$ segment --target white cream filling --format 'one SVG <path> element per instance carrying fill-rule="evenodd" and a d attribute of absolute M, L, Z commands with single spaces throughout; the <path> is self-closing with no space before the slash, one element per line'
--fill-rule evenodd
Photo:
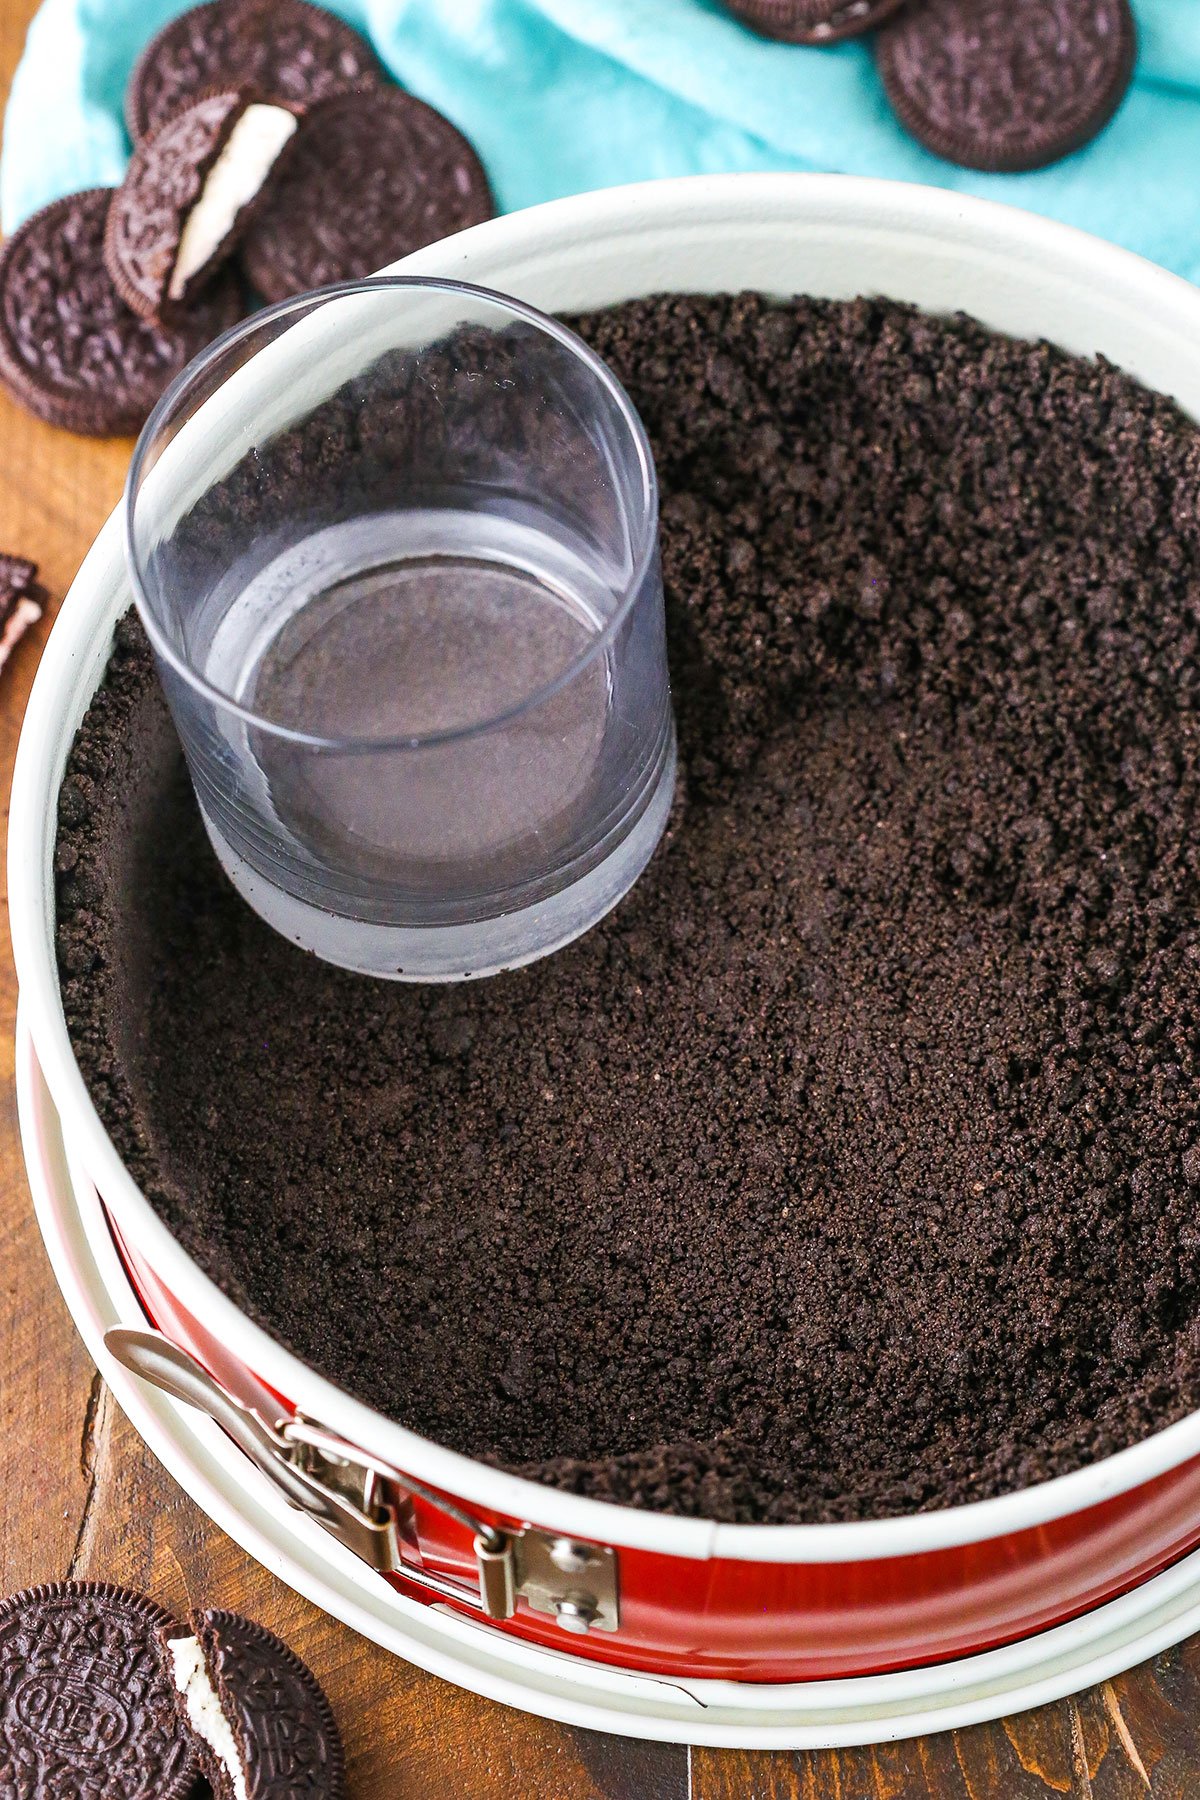
<path fill-rule="evenodd" d="M 200 1643 L 194 1636 L 168 1640 L 167 1647 L 172 1658 L 175 1687 L 184 1696 L 188 1718 L 193 1729 L 209 1746 L 228 1774 L 236 1800 L 247 1800 L 246 1777 L 231 1728 L 209 1678 Z"/>
<path fill-rule="evenodd" d="M 177 301 L 183 297 L 188 281 L 206 264 L 227 236 L 242 208 L 256 196 L 284 146 L 298 127 L 296 116 L 286 108 L 257 102 L 247 105 L 210 170 L 197 201 L 186 218 L 168 289 L 168 298 Z"/>

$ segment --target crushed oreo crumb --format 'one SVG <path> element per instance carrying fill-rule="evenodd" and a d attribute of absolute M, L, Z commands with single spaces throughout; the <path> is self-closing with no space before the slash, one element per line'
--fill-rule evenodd
<path fill-rule="evenodd" d="M 236 898 L 210 854 L 138 627 L 126 622 L 73 752 L 59 803 L 59 948 L 67 1021 L 91 1092 L 126 1164 L 190 1253 L 257 1319 L 323 1372 L 428 1437 L 576 1493 L 741 1522 L 858 1519 L 972 1500 L 1047 1478 L 1127 1445 L 1200 1405 L 1200 523 L 1200 435 L 1173 405 L 1108 366 L 882 301 L 780 303 L 744 296 L 640 300 L 579 322 L 627 385 L 649 428 L 663 485 L 662 542 L 683 773 L 674 821 L 648 872 L 612 917 L 554 959 L 484 983 L 448 988 L 390 987 L 319 964 L 273 934 Z"/>

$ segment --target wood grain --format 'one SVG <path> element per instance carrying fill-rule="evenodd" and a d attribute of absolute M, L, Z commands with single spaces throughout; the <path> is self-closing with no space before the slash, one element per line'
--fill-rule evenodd
<path fill-rule="evenodd" d="M 910 1743 L 824 1754 L 741 1754 L 642 1744 L 556 1726 L 463 1693 L 380 1651 L 291 1593 L 208 1522 L 151 1457 L 96 1376 L 54 1285 L 31 1212 L 16 1127 L 12 1047 L 16 998 L 5 912 L 0 915 L 0 1366 L 0 1592 L 69 1574 L 128 1582 L 178 1610 L 198 1602 L 244 1609 L 280 1633 L 311 1663 L 330 1693 L 345 1732 L 354 1800 L 691 1800 L 1037 1800 L 1056 1795 L 1088 1800 L 1183 1800 L 1200 1795 L 1200 1639 L 1078 1699 L 998 1724 Z M 0 547 L 36 557 L 55 599 L 61 598 L 102 521 L 119 496 L 131 445 L 75 438 L 32 421 L 0 394 Z M 0 683 L 0 760 L 6 797 L 18 727 L 47 622 L 19 651 Z M 35 0 L 0 0 L 0 73 L 5 93 Z"/>

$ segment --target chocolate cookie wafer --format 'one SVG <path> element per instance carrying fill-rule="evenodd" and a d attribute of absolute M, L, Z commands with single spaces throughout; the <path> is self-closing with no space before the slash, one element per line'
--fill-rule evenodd
<path fill-rule="evenodd" d="M 137 430 L 170 380 L 208 341 L 235 322 L 242 310 L 240 285 L 232 275 L 221 274 L 197 305 L 170 326 L 138 317 L 121 298 L 106 267 L 103 251 L 106 221 L 113 190 L 102 187 L 66 197 L 41 210 L 15 232 L 0 251 L 0 378 L 22 404 L 48 422 L 90 435 L 114 435 Z"/>
<path fill-rule="evenodd" d="M 199 1758 L 219 1800 L 344 1800 L 344 1758 L 340 1736 L 329 1701 L 311 1671 L 283 1642 L 258 1623 L 231 1612 L 212 1610 L 192 1614 L 187 1632 L 167 1630 L 160 1635 L 162 1661 L 175 1687 L 180 1717 L 197 1742 Z"/>
<path fill-rule="evenodd" d="M 288 107 L 264 101 L 252 90 L 234 87 L 206 94 L 185 106 L 137 145 L 128 171 L 109 206 L 104 248 L 107 267 L 122 298 L 142 318 L 169 317 L 188 307 L 232 250 L 267 179 L 297 128 L 296 114 Z"/>
<path fill-rule="evenodd" d="M 27 1800 L 189 1800 L 199 1772 L 193 1745 L 180 1725 L 174 1695 L 157 1650 L 157 1632 L 174 1628 L 170 1615 L 144 1596 L 104 1583 L 65 1583 L 28 1589 L 0 1603 L 0 1795 Z"/>
<path fill-rule="evenodd" d="M 368 41 L 337 16 L 304 0 L 209 0 L 177 17 L 152 39 L 135 65 L 126 94 L 126 121 L 135 142 L 159 126 L 182 106 L 214 87 L 253 85 L 267 97 L 299 107 L 345 87 L 389 80 Z"/>
<path fill-rule="evenodd" d="M 877 63 L 889 99 L 901 123 L 928 148 L 951 162 L 986 171 L 1012 172 L 1043 167 L 1085 144 L 1109 121 L 1127 90 L 1134 65 L 1137 36 L 1128 0 L 924 0 L 903 10 L 878 36 Z"/>
<path fill-rule="evenodd" d="M 859 36 L 876 28 L 899 9 L 905 0 L 727 0 L 730 10 L 745 23 L 766 36 L 800 45 L 821 45 Z"/>
<path fill-rule="evenodd" d="M 365 277 L 414 250 L 491 217 L 494 209 L 486 175 L 471 145 L 445 117 L 415 97 L 393 87 L 338 94 L 309 108 L 285 166 L 250 223 L 241 247 L 241 262 L 253 286 L 266 300 L 280 300 L 322 285 Z"/>

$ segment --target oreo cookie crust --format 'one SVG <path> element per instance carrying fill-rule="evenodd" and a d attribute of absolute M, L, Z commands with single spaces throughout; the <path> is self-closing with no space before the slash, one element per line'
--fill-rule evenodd
<path fill-rule="evenodd" d="M 143 318 L 168 317 L 186 309 L 231 251 L 271 171 L 296 130 L 296 115 L 290 108 L 260 101 L 251 89 L 231 88 L 206 94 L 182 108 L 136 147 L 127 175 L 109 206 L 104 246 L 106 265 L 123 300 Z"/>
<path fill-rule="evenodd" d="M 156 1633 L 174 1626 L 169 1614 L 144 1596 L 104 1583 L 66 1583 L 25 1590 L 0 1604 L 0 1794 L 9 1800 L 183 1800 L 192 1794 L 199 1770 L 192 1746 L 179 1726 L 173 1691 L 156 1651 Z"/>
<path fill-rule="evenodd" d="M 904 127 L 933 153 L 963 166 L 991 172 L 1017 172 L 1044 167 L 1086 144 L 1113 116 L 1129 85 L 1136 55 L 1136 32 L 1128 0 L 924 0 L 904 10 L 881 32 L 877 47 L 878 68 L 890 103 Z"/>
<path fill-rule="evenodd" d="M 126 94 L 126 123 L 135 142 L 161 125 L 182 106 L 214 87 L 250 84 L 267 97 L 299 108 L 342 88 L 389 80 L 368 41 L 337 16 L 304 0 L 209 0 L 174 19 L 146 47 L 134 68 Z"/>
<path fill-rule="evenodd" d="M 443 115 L 410 94 L 391 88 L 342 94 L 317 103 L 307 113 L 286 166 L 253 219 L 241 245 L 241 263 L 254 288 L 266 299 L 274 302 L 329 283 L 363 278 L 410 252 L 493 216 L 494 207 L 486 176 L 472 145 Z"/>
<path fill-rule="evenodd" d="M 252 914 L 213 856 L 141 626 L 123 622 L 58 796 L 57 941 L 65 1017 L 84 1079 L 128 1173 L 187 1251 L 257 1323 L 341 1387 L 429 1439 L 560 1488 L 654 1510 L 761 1525 L 889 1517 L 1023 1489 L 1127 1447 L 1200 1407 L 1200 434 L 1175 406 L 1110 366 L 888 302 L 665 295 L 570 321 L 625 385 L 648 431 L 660 483 L 662 569 L 680 768 L 676 817 L 623 905 L 564 951 L 511 974 L 454 986 L 375 982 L 316 961 Z M 326 458 L 352 444 L 378 483 L 407 478 L 406 388 L 368 409 L 351 381 L 299 427 L 262 446 L 261 470 L 282 516 L 320 490 Z M 213 494 L 212 530 L 241 514 L 241 481 Z"/>
<path fill-rule="evenodd" d="M 236 1800 L 240 1790 L 247 1800 L 343 1800 L 345 1789 L 344 1758 L 339 1731 L 328 1700 L 312 1672 L 290 1648 L 260 1624 L 228 1611 L 211 1610 L 191 1615 L 188 1632 L 166 1631 L 160 1634 L 163 1662 L 174 1688 L 180 1719 L 197 1740 L 200 1762 L 218 1800 Z"/>
<path fill-rule="evenodd" d="M 746 24 L 766 36 L 794 44 L 813 45 L 827 44 L 862 35 L 876 28 L 900 8 L 905 0 L 728 0 L 731 11 Z"/>
<path fill-rule="evenodd" d="M 0 254 L 0 378 L 23 406 L 50 423 L 89 435 L 116 435 L 137 431 L 168 383 L 202 347 L 237 320 L 242 310 L 240 288 L 233 276 L 222 276 L 193 310 L 171 325 L 140 319 L 119 295 L 104 262 L 104 235 L 113 189 L 99 188 L 66 197 L 37 212 L 6 241 Z"/>

